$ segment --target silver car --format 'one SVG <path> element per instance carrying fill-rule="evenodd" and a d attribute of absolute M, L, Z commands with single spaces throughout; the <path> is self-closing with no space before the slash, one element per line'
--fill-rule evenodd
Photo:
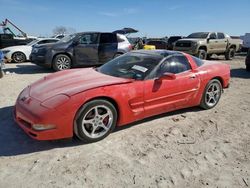
<path fill-rule="evenodd" d="M 117 54 L 114 56 L 116 57 L 126 53 L 132 50 L 132 46 L 125 35 L 121 34 L 119 34 L 117 33 L 118 49 Z"/>

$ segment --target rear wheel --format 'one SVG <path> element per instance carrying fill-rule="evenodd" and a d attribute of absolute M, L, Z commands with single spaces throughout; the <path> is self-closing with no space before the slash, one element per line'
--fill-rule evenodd
<path fill-rule="evenodd" d="M 20 52 L 16 52 L 12 54 L 12 61 L 15 63 L 21 63 L 26 61 L 26 57 L 24 53 Z"/>
<path fill-rule="evenodd" d="M 75 127 L 74 128 L 74 132 L 79 139 L 86 142 L 93 142 L 98 141 L 104 138 L 109 135 L 116 125 L 117 121 L 117 113 L 116 109 L 113 104 L 105 100 L 94 100 L 89 102 L 84 105 L 83 106 L 78 113 Z"/>
<path fill-rule="evenodd" d="M 71 67 L 71 60 L 69 56 L 62 54 L 60 54 L 56 56 L 53 61 L 53 69 L 56 71 L 60 71 L 68 69 L 72 68 Z"/>
<path fill-rule="evenodd" d="M 205 50 L 201 49 L 199 49 L 198 52 L 197 57 L 204 60 L 207 58 L 207 52 Z"/>
<path fill-rule="evenodd" d="M 216 106 L 220 99 L 222 91 L 222 86 L 219 80 L 215 79 L 211 80 L 210 80 L 206 87 L 201 101 L 200 106 L 205 109 L 210 109 Z"/>
<path fill-rule="evenodd" d="M 234 48 L 230 48 L 226 53 L 225 55 L 225 59 L 228 60 L 232 60 L 235 56 L 235 49 Z"/>

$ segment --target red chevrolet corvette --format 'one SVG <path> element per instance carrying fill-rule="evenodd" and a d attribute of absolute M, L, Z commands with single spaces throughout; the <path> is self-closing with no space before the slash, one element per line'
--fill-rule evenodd
<path fill-rule="evenodd" d="M 20 94 L 17 99 L 15 107 L 15 120 L 25 132 L 33 138 L 39 140 L 51 140 L 72 137 L 74 134 L 82 140 L 89 142 L 97 141 L 102 139 L 108 135 L 116 126 L 121 126 L 154 115 L 183 108 L 194 106 L 200 106 L 205 109 L 209 109 L 215 107 L 221 96 L 223 88 L 229 87 L 230 71 L 229 66 L 220 62 L 204 61 L 184 53 L 171 51 L 162 50 L 148 51 L 141 50 L 128 53 L 112 60 L 98 68 L 91 68 L 67 70 L 51 74 L 37 81 L 24 89 Z"/>

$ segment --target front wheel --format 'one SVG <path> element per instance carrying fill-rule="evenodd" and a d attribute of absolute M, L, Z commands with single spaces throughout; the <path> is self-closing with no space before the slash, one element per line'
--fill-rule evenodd
<path fill-rule="evenodd" d="M 204 60 L 207 58 L 207 52 L 205 50 L 201 49 L 199 50 L 198 51 L 197 57 Z"/>
<path fill-rule="evenodd" d="M 71 60 L 69 56 L 62 54 L 60 54 L 56 56 L 53 61 L 53 69 L 56 71 L 60 71 L 68 69 L 72 68 L 71 67 Z"/>
<path fill-rule="evenodd" d="M 87 142 L 95 142 L 100 140 L 104 138 L 109 135 L 116 125 L 117 121 L 117 113 L 116 109 L 113 104 L 105 100 L 99 100 L 94 100 L 87 103 L 81 108 L 77 115 L 76 123 L 74 128 L 74 132 L 77 137 L 81 140 Z"/>
<path fill-rule="evenodd" d="M 200 106 L 205 109 L 210 109 L 216 106 L 220 99 L 222 91 L 222 86 L 219 80 L 215 79 L 211 80 L 210 80 L 207 85 L 203 94 L 203 96 L 201 101 Z"/>
<path fill-rule="evenodd" d="M 21 63 L 26 61 L 26 57 L 24 53 L 20 52 L 17 52 L 13 53 L 12 57 L 12 61 L 15 63 Z"/>

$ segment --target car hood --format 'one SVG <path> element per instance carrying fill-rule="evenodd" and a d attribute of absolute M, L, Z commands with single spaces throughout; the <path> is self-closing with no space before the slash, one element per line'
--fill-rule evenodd
<path fill-rule="evenodd" d="M 27 45 L 22 45 L 18 46 L 13 46 L 1 49 L 3 51 L 8 51 L 6 50 L 13 51 L 17 51 L 18 50 L 19 51 L 28 49 L 32 49 L 32 47 Z"/>
<path fill-rule="evenodd" d="M 64 94 L 70 96 L 87 90 L 109 85 L 120 84 L 128 83 L 132 81 L 131 79 L 126 79 L 122 78 L 114 77 L 97 72 L 94 68 L 87 68 L 83 69 L 75 69 L 62 71 L 48 75 L 34 83 L 30 87 L 30 96 L 42 102 L 43 101 L 49 98 L 59 94 Z"/>

